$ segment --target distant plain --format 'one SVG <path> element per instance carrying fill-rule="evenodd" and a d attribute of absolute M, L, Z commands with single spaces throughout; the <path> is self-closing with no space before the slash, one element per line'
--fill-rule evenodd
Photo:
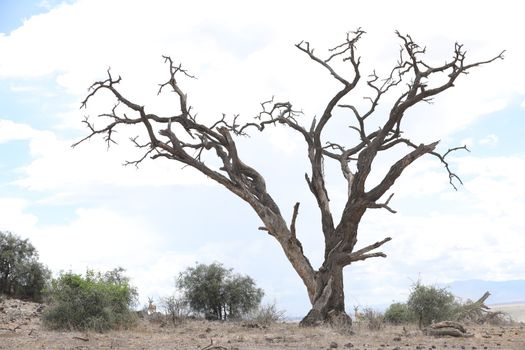
<path fill-rule="evenodd" d="M 493 311 L 501 311 L 507 313 L 511 316 L 514 321 L 521 322 L 525 322 L 525 302 L 521 303 L 515 303 L 503 304 L 489 305 L 489 306 L 492 310 Z"/>

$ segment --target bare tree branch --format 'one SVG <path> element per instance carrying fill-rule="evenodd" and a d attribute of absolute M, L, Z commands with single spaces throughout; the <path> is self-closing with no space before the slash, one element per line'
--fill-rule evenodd
<path fill-rule="evenodd" d="M 292 219 L 290 227 L 290 230 L 292 239 L 297 239 L 296 236 L 296 220 L 298 215 L 299 207 L 300 203 L 298 202 L 294 205 Z"/>
<path fill-rule="evenodd" d="M 383 208 L 387 210 L 392 213 L 397 213 L 397 211 L 393 210 L 389 205 L 389 203 L 392 198 L 394 194 L 393 192 L 384 203 L 370 203 L 369 208 Z"/>
<path fill-rule="evenodd" d="M 381 241 L 376 242 L 354 252 L 345 257 L 343 264 L 347 265 L 353 262 L 367 259 L 373 257 L 386 257 L 386 255 L 380 252 L 367 254 L 371 251 L 378 248 L 393 239 L 391 237 L 387 237 Z"/>

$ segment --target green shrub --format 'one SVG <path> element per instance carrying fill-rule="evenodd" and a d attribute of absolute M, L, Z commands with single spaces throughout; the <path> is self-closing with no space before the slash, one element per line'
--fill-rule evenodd
<path fill-rule="evenodd" d="M 384 314 L 385 321 L 392 324 L 403 324 L 413 322 L 415 319 L 415 314 L 411 311 L 406 303 L 392 303 L 387 309 Z"/>
<path fill-rule="evenodd" d="M 43 291 L 48 283 L 51 275 L 50 271 L 42 264 L 38 260 L 38 253 L 32 244 L 26 239 L 24 240 L 17 236 L 9 232 L 0 232 L 0 294 L 21 299 L 29 299 L 35 301 L 41 301 L 43 296 Z"/>
<path fill-rule="evenodd" d="M 192 311 L 197 313 L 204 314 L 207 319 L 217 320 L 234 319 L 238 319 L 254 309 L 259 305 L 264 293 L 261 289 L 257 288 L 252 278 L 233 273 L 231 269 L 227 269 L 217 262 L 210 265 L 198 264 L 194 267 L 190 267 L 180 275 L 177 283 L 178 288 L 182 290 L 184 297 Z"/>
<path fill-rule="evenodd" d="M 434 286 L 424 286 L 418 281 L 413 286 L 407 304 L 408 308 L 416 315 L 420 328 L 424 325 L 428 325 L 433 322 L 437 322 L 448 319 L 454 314 L 458 307 L 458 304 L 455 300 L 455 296 L 445 288 L 441 288 Z"/>
<path fill-rule="evenodd" d="M 43 321 L 45 326 L 52 329 L 81 330 L 88 330 L 103 331 L 118 328 L 126 328 L 132 325 L 136 319 L 136 314 L 130 309 L 135 303 L 137 296 L 136 289 L 129 284 L 129 280 L 123 274 L 124 270 L 120 268 L 102 274 L 88 269 L 85 276 L 70 272 L 62 274 L 52 282 L 48 292 L 52 305 L 44 312 Z"/>

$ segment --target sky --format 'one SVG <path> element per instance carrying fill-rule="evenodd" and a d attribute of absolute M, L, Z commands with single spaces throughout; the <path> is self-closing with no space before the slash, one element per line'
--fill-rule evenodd
<path fill-rule="evenodd" d="M 465 280 L 508 281 L 525 279 L 525 224 L 522 218 L 525 211 L 525 117 L 525 48 L 520 34 L 525 30 L 518 1 L 455 2 L 443 1 L 432 7 L 413 1 L 316 1 L 121 1 L 117 0 L 41 1 L 0 1 L 0 229 L 30 239 L 40 253 L 40 260 L 55 272 L 124 267 L 144 302 L 174 293 L 176 275 L 193 264 L 218 261 L 237 272 L 252 276 L 266 293 L 265 302 L 274 302 L 290 316 L 303 316 L 310 306 L 304 286 L 272 237 L 257 229 L 262 223 L 247 204 L 193 170 L 171 161 L 145 160 L 138 169 L 121 165 L 140 156 L 127 139 L 132 131 L 120 130 L 118 144 L 108 149 L 100 138 L 70 148 L 89 132 L 82 123 L 83 117 L 109 111 L 114 101 L 101 95 L 84 109 L 79 108 L 92 82 L 105 78 L 107 68 L 122 77 L 121 89 L 129 98 L 158 114 L 169 114 L 178 107 L 170 94 L 157 96 L 158 84 L 168 80 L 168 69 L 161 57 L 167 54 L 198 78 L 180 81 L 193 108 L 204 122 L 238 114 L 247 121 L 260 111 L 260 103 L 272 97 L 291 102 L 307 119 L 319 114 L 338 87 L 334 80 L 293 45 L 308 40 L 320 56 L 344 40 L 346 32 L 361 28 L 367 32 L 357 47 L 362 60 L 363 77 L 374 71 L 385 76 L 396 62 L 400 43 L 394 30 L 410 35 L 426 49 L 429 62 L 439 64 L 451 58 L 455 41 L 465 45 L 468 60 L 486 60 L 506 50 L 505 59 L 473 70 L 430 104 L 416 108 L 405 117 L 405 134 L 416 143 L 440 140 L 439 151 L 466 144 L 472 152 L 456 152 L 450 159 L 451 166 L 464 182 L 456 192 L 448 183 L 447 173 L 436 159 L 422 158 L 413 164 L 392 189 L 394 214 L 379 209 L 368 212 L 361 223 L 358 248 L 390 236 L 394 239 L 382 247 L 388 258 L 355 263 L 345 269 L 345 293 L 348 310 L 354 305 L 376 306 L 406 300 L 410 285 L 419 278 L 426 284 L 445 284 Z M 265 175 L 269 190 L 288 219 L 295 202 L 302 202 L 296 231 L 314 267 L 322 264 L 322 239 L 318 210 L 303 178 L 308 165 L 303 140 L 286 128 L 275 128 L 237 140 L 244 160 Z M 332 164 L 327 164 L 328 188 L 336 218 L 344 205 L 345 186 Z M 340 112 L 330 131 L 337 137 L 347 136 L 348 116 Z M 388 167 L 388 156 L 374 164 L 373 181 Z M 378 121 L 387 112 L 394 95 L 388 96 L 378 110 Z M 358 102 L 368 91 L 361 87 L 353 98 Z M 342 64 L 337 68 L 349 76 L 351 68 Z"/>

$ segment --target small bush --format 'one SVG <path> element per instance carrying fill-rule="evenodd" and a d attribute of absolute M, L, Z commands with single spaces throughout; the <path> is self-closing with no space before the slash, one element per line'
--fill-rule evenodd
<path fill-rule="evenodd" d="M 129 285 L 129 281 L 123 274 L 123 269 L 119 268 L 103 274 L 88 270 L 85 277 L 71 272 L 61 274 L 58 278 L 53 280 L 49 289 L 49 296 L 51 300 L 51 306 L 43 313 L 43 321 L 45 326 L 52 329 L 79 330 L 89 330 L 102 331 L 119 328 L 126 328 L 132 325 L 136 319 L 136 313 L 131 311 L 131 307 L 135 304 L 137 293 L 135 289 Z"/>
<path fill-rule="evenodd" d="M 404 324 L 409 323 L 415 321 L 415 316 L 409 308 L 406 303 L 393 303 L 387 309 L 384 314 L 385 321 L 392 324 Z"/>
<path fill-rule="evenodd" d="M 366 306 L 363 310 L 362 317 L 363 319 L 366 323 L 369 330 L 377 331 L 382 329 L 384 324 L 384 318 L 383 314 L 371 308 L 367 307 Z"/>
<path fill-rule="evenodd" d="M 165 297 L 161 299 L 161 306 L 168 318 L 174 325 L 180 323 L 189 316 L 190 312 L 188 304 L 184 299 L 173 296 L 168 296 L 170 297 Z"/>
<path fill-rule="evenodd" d="M 437 322 L 445 320 L 453 315 L 458 308 L 458 304 L 455 299 L 454 295 L 445 288 L 441 288 L 434 286 L 424 286 L 418 281 L 413 286 L 407 304 L 408 308 L 416 315 L 420 328 L 425 325 L 429 325 L 433 322 Z"/>
<path fill-rule="evenodd" d="M 271 303 L 265 304 L 258 307 L 248 318 L 249 320 L 261 325 L 271 325 L 269 324 L 280 322 L 284 320 L 285 311 L 278 309 L 275 302 Z"/>

